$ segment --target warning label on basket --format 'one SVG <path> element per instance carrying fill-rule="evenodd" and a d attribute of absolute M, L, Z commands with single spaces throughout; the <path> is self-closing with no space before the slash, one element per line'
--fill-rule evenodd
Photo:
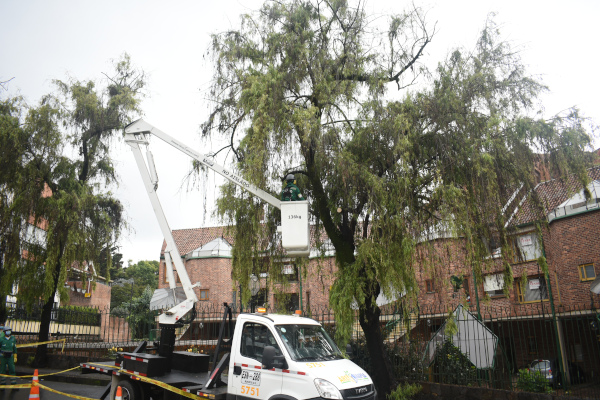
<path fill-rule="evenodd" d="M 255 386 L 260 386 L 261 376 L 261 372 L 259 371 L 253 371 L 243 370 L 241 376 L 241 380 L 242 384 L 250 385 Z"/>

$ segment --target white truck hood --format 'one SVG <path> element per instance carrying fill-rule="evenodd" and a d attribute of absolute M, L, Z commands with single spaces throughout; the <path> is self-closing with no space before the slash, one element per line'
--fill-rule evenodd
<path fill-rule="evenodd" d="M 297 363 L 300 368 L 313 378 L 319 378 L 324 379 L 335 385 L 340 390 L 348 389 L 368 385 L 373 383 L 369 375 L 361 368 L 350 360 L 342 359 L 322 362 L 304 363 Z"/>

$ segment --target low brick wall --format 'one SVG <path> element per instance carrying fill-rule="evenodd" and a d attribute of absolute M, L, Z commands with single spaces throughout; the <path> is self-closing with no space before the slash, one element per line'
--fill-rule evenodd
<path fill-rule="evenodd" d="M 442 400 L 514 400 L 568 400 L 581 399 L 580 395 L 575 397 L 555 394 L 543 394 L 519 391 L 513 391 L 476 387 L 472 387 L 442 384 L 427 382 L 418 382 L 422 387 L 422 391 L 413 398 L 416 400 L 427 400 L 431 399 Z"/>

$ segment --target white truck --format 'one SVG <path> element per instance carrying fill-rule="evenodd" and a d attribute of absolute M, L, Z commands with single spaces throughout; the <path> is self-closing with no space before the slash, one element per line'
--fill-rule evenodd
<path fill-rule="evenodd" d="M 118 352 L 115 362 L 90 362 L 81 364 L 83 373 L 98 372 L 111 375 L 111 382 L 100 399 L 110 395 L 110 400 L 115 400 L 116 388 L 122 387 L 123 400 L 170 400 L 182 398 L 220 400 L 256 399 L 267 400 L 298 400 L 313 399 L 376 400 L 377 395 L 373 382 L 366 372 L 344 356 L 320 324 L 314 320 L 296 315 L 267 314 L 265 310 L 250 314 L 240 314 L 234 326 L 231 307 L 225 303 L 225 309 L 212 363 L 208 355 L 175 350 L 175 328 L 194 320 L 197 298 L 169 227 L 156 192 L 158 180 L 151 153 L 147 152 L 147 165 L 139 146 L 148 144 L 147 135 L 154 135 L 282 211 L 282 246 L 290 257 L 308 256 L 309 250 L 308 201 L 283 202 L 246 181 L 236 174 L 214 163 L 211 158 L 199 153 L 141 119 L 125 127 L 125 141 L 132 149 L 146 189 L 166 242 L 165 259 L 167 266 L 174 265 L 182 284 L 186 299 L 160 315 L 158 321 L 161 331 L 160 341 L 155 344 L 154 352 L 147 352 L 147 342 L 143 342 L 132 352 Z M 175 283 L 172 268 L 166 268 L 169 284 L 174 296 Z"/>
<path fill-rule="evenodd" d="M 167 372 L 168 358 L 140 352 L 120 353 L 114 364 L 88 362 L 81 365 L 84 372 L 100 372 L 112 375 L 111 383 L 102 398 L 110 393 L 113 400 L 117 386 L 122 388 L 123 400 L 160 400 L 189 398 L 193 399 L 228 400 L 246 399 L 281 400 L 331 399 L 348 400 L 377 400 L 377 394 L 372 380 L 363 369 L 344 357 L 334 342 L 319 323 L 311 319 L 299 316 L 270 314 L 261 309 L 256 313 L 238 315 L 231 339 L 226 340 L 220 335 L 212 368 L 208 368 L 208 356 L 185 352 L 173 352 L 171 369 Z M 217 363 L 216 354 L 224 347 L 229 347 Z M 225 318 L 220 326 L 224 332 Z M 229 321 L 231 325 L 231 313 L 229 309 Z"/>

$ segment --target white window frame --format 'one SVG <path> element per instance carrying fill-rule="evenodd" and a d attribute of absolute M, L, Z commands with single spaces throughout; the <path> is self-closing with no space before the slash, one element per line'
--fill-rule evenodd
<path fill-rule="evenodd" d="M 493 297 L 497 297 L 504 296 L 504 288 L 505 284 L 503 274 L 498 272 L 497 274 L 493 274 L 487 275 L 483 277 L 483 285 L 484 291 L 488 296 Z"/>

